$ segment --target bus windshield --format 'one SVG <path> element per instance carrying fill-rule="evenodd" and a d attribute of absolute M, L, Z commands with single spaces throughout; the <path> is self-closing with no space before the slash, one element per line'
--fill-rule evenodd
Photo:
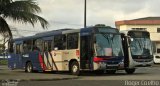
<path fill-rule="evenodd" d="M 122 47 L 120 35 L 116 34 L 106 33 L 102 33 L 98 34 L 95 34 L 96 40 L 95 46 L 96 45 L 95 47 L 97 56 L 123 56 L 123 52 Z"/>
<path fill-rule="evenodd" d="M 146 56 L 151 55 L 152 55 L 152 45 L 151 40 L 147 37 L 143 37 L 145 38 L 130 38 L 130 42 L 131 54 L 134 55 L 148 55 Z"/>

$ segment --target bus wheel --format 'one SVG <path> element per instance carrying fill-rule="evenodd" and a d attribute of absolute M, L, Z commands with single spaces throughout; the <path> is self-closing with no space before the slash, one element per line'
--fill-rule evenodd
<path fill-rule="evenodd" d="M 71 73 L 74 75 L 80 75 L 80 71 L 78 62 L 74 61 L 71 65 L 71 69 L 70 67 L 71 71 Z"/>
<path fill-rule="evenodd" d="M 33 67 L 31 62 L 29 62 L 26 64 L 25 71 L 29 73 L 33 72 Z"/>
<path fill-rule="evenodd" d="M 116 72 L 116 70 L 106 70 L 106 73 L 109 74 L 115 74 Z"/>
<path fill-rule="evenodd" d="M 125 73 L 129 74 L 133 74 L 135 72 L 135 68 L 131 69 L 128 68 L 124 70 L 127 72 Z"/>

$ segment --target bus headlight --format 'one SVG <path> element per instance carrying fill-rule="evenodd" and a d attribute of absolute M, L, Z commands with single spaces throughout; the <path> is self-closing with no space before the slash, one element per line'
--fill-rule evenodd
<path fill-rule="evenodd" d="M 101 62 L 99 63 L 100 69 L 106 69 L 106 63 L 105 62 Z"/>

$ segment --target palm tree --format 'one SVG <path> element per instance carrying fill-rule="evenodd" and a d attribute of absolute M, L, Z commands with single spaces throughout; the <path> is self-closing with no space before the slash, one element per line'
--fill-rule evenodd
<path fill-rule="evenodd" d="M 8 37 L 12 38 L 12 35 L 11 30 L 9 26 L 6 21 L 7 18 L 17 22 L 20 23 L 20 22 L 23 23 L 30 23 L 34 28 L 34 24 L 38 22 L 38 20 L 43 28 L 47 28 L 48 24 L 48 22 L 44 19 L 41 17 L 35 14 L 42 12 L 41 11 L 41 10 L 39 6 L 37 5 L 36 0 L 0 0 L 0 33 L 2 33 L 4 37 L 5 36 L 10 36 Z"/>

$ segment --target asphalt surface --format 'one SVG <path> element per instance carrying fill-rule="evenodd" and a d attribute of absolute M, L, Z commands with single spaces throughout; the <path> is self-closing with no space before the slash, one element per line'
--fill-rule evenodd
<path fill-rule="evenodd" d="M 117 74 L 109 74 L 97 75 L 90 73 L 92 74 L 84 74 L 77 79 L 80 80 L 160 80 L 160 65 L 156 65 L 152 67 L 137 68 L 134 74 L 126 74 L 124 70 L 119 70 L 115 73 Z"/>
<path fill-rule="evenodd" d="M 94 73 L 90 72 L 85 72 L 80 76 L 74 76 L 67 72 L 61 72 L 55 73 L 51 72 L 43 73 L 25 73 L 24 70 L 10 70 L 5 66 L 0 66 L 0 78 L 1 82 L 0 86 L 160 86 L 160 64 L 157 64 L 151 67 L 139 68 L 138 68 L 134 74 L 126 74 L 124 70 L 119 70 L 115 73 L 117 74 L 106 74 L 98 75 Z"/>
<path fill-rule="evenodd" d="M 8 67 L 4 65 L 0 65 L 0 80 L 7 80 L 9 79 L 25 81 L 27 80 L 38 81 L 55 80 L 62 80 L 75 79 L 78 77 L 76 76 L 71 75 L 67 72 L 60 72 L 56 73 L 52 72 L 47 72 L 43 73 L 41 72 L 29 73 L 23 72 L 25 71 L 20 69 L 14 70 L 12 70 L 8 69 Z"/>

